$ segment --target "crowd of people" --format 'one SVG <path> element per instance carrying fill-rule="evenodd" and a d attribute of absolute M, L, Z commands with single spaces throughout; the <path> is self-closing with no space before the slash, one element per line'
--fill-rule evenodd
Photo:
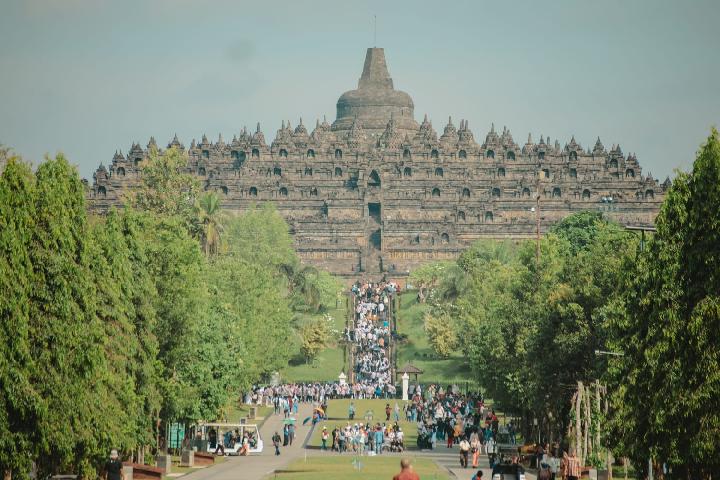
<path fill-rule="evenodd" d="M 339 453 L 368 454 L 380 454 L 387 451 L 400 452 L 405 450 L 405 434 L 399 424 L 401 418 L 417 425 L 418 431 L 417 446 L 422 449 L 449 448 L 458 447 L 461 467 L 479 469 L 481 456 L 488 458 L 492 467 L 507 463 L 518 464 L 520 459 L 514 455 L 510 458 L 503 458 L 498 449 L 498 443 L 515 443 L 516 436 L 512 422 L 502 426 L 493 409 L 487 407 L 480 393 L 462 392 L 457 385 L 431 385 L 424 387 L 418 384 L 410 386 L 408 401 L 401 407 L 397 400 L 386 405 L 384 418 L 374 419 L 373 411 L 357 412 L 352 400 L 347 413 L 350 420 L 345 426 L 321 427 L 321 449 Z M 353 321 L 343 332 L 345 341 L 351 346 L 353 363 L 350 382 L 330 382 L 298 383 L 256 387 L 246 394 L 245 403 L 273 405 L 275 413 L 290 417 L 298 413 L 299 403 L 314 403 L 313 423 L 326 417 L 327 405 L 329 399 L 396 399 L 397 392 L 393 381 L 390 348 L 394 333 L 390 314 L 394 295 L 398 293 L 399 287 L 393 282 L 357 282 L 352 287 L 354 312 Z M 550 478 L 563 471 L 562 464 L 574 465 L 574 459 L 565 455 L 563 461 L 551 455 L 549 445 L 536 450 L 536 465 L 546 466 Z M 279 454 L 279 445 L 292 445 L 294 425 L 288 422 L 284 428 L 282 437 L 275 435 L 272 442 Z M 567 468 L 571 473 L 575 473 L 575 468 Z"/>
<path fill-rule="evenodd" d="M 390 353 L 390 343 L 392 339 L 391 319 L 389 314 L 394 295 L 398 292 L 398 285 L 392 282 L 358 282 L 350 288 L 354 298 L 355 312 L 353 324 L 346 332 L 347 338 L 353 347 L 354 371 L 355 379 L 354 392 L 354 398 L 383 398 L 394 397 L 396 392 L 392 377 Z"/>
<path fill-rule="evenodd" d="M 369 452 L 378 455 L 385 451 L 398 452 L 404 451 L 404 432 L 396 421 L 393 425 L 389 423 L 382 424 L 378 423 L 374 426 L 369 423 L 358 423 L 352 424 L 348 422 L 346 426 L 342 428 L 335 426 L 331 433 L 324 426 L 321 434 L 321 449 L 334 451 L 340 453 L 348 452 L 359 455 Z"/>

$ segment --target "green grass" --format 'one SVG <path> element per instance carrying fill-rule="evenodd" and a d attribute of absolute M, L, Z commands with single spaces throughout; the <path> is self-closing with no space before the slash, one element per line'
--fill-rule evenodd
<path fill-rule="evenodd" d="M 355 404 L 355 420 L 351 423 L 366 423 L 365 419 L 365 415 L 369 408 L 373 410 L 373 416 L 372 425 L 379 423 L 385 423 L 385 406 L 388 402 L 393 410 L 396 400 L 392 399 L 386 400 L 378 399 L 374 400 L 370 399 L 366 400 L 337 399 L 339 400 L 330 400 L 327 413 L 329 419 L 321 422 L 317 424 L 310 440 L 307 446 L 317 447 L 321 447 L 321 437 L 322 427 L 325 425 L 330 433 L 336 426 L 342 428 L 350 421 L 348 417 L 348 408 L 351 401 Z M 415 448 L 417 439 L 417 428 L 415 424 L 405 421 L 402 410 L 404 404 L 401 400 L 397 400 L 401 410 L 399 425 L 402 429 L 405 437 L 404 441 L 406 448 Z M 394 423 L 392 413 L 390 422 Z"/>
<path fill-rule="evenodd" d="M 335 479 L 357 480 L 378 479 L 390 479 L 400 471 L 400 458 L 396 456 L 392 457 L 362 457 L 358 459 L 349 455 L 337 456 L 313 456 L 295 461 L 285 468 L 270 475 L 266 479 L 297 480 Z M 451 479 L 448 474 L 429 459 L 407 457 L 411 459 L 414 470 L 418 473 L 421 479 L 434 480 L 441 480 Z"/>
<path fill-rule="evenodd" d="M 418 378 L 421 383 L 438 383 L 445 386 L 451 383 L 457 383 L 462 387 L 466 381 L 471 380 L 470 367 L 460 352 L 445 359 L 437 357 L 430 345 L 424 330 L 424 315 L 429 309 L 429 305 L 417 303 L 417 292 L 411 291 L 401 295 L 401 306 L 398 312 L 398 332 L 407 336 L 407 341 L 399 345 L 398 352 L 398 369 L 409 362 L 424 371 Z M 415 378 L 411 375 L 411 384 Z"/>
<path fill-rule="evenodd" d="M 225 408 L 223 414 L 224 418 L 218 419 L 217 420 L 233 423 L 238 422 L 240 418 L 244 418 L 248 416 L 251 406 L 241 403 L 236 402 L 229 405 Z M 256 406 L 256 419 L 258 422 L 265 421 L 263 420 L 273 413 L 273 407 L 263 406 Z M 249 423 L 253 423 L 252 419 Z"/>
<path fill-rule="evenodd" d="M 348 372 L 345 363 L 344 351 L 341 345 L 334 345 L 321 351 L 312 363 L 307 363 L 299 357 L 299 353 L 295 358 L 291 359 L 290 365 L 280 371 L 281 381 L 285 382 L 306 381 L 337 381 L 341 371 Z M 335 328 L 341 333 L 345 327 L 346 317 L 347 314 L 343 298 L 338 309 L 332 309 L 328 313 L 333 319 Z"/>

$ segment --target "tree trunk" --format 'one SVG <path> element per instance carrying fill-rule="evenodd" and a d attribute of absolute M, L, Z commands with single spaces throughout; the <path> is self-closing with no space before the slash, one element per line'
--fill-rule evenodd
<path fill-rule="evenodd" d="M 628 480 L 628 459 L 627 457 L 623 457 L 624 476 L 624 480 Z"/>
<path fill-rule="evenodd" d="M 576 414 L 575 424 L 576 454 L 579 458 L 583 458 L 582 432 L 581 417 L 581 406 L 583 394 L 584 389 L 582 381 L 578 381 L 578 390 L 576 396 L 575 414 Z"/>
<path fill-rule="evenodd" d="M 587 465 L 587 461 L 592 451 L 591 441 L 590 434 L 589 436 L 592 423 L 591 414 L 590 387 L 585 387 L 584 392 L 585 414 L 586 416 L 584 436 L 584 454 L 582 458 L 582 464 L 583 466 Z"/>
<path fill-rule="evenodd" d="M 596 383 L 596 409 L 598 416 L 596 428 L 595 441 L 595 447 L 598 454 L 600 453 L 601 431 L 600 412 L 601 414 L 601 404 L 600 385 L 599 380 Z"/>

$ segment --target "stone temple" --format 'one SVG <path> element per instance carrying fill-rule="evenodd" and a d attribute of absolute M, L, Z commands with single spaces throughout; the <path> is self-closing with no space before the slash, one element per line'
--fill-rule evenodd
<path fill-rule="evenodd" d="M 337 102 L 337 115 L 332 125 L 318 121 L 311 133 L 301 121 L 293 128 L 284 120 L 274 139 L 268 144 L 259 124 L 252 134 L 245 127 L 229 142 L 210 142 L 205 135 L 186 149 L 176 136 L 168 145 L 187 152 L 187 171 L 199 176 L 206 190 L 218 191 L 224 208 L 238 213 L 254 204 L 271 201 L 288 222 L 302 260 L 343 276 L 356 277 L 361 272 L 402 275 L 423 262 L 453 258 L 477 239 L 533 239 L 538 221 L 541 233 L 572 212 L 598 209 L 622 224 L 637 227 L 652 227 L 670 180 L 661 184 L 650 175 L 644 175 L 634 154 L 624 154 L 618 144 L 606 149 L 599 138 L 591 148 L 583 148 L 573 137 L 564 145 L 541 136 L 518 145 L 509 130 L 492 127 L 483 140 L 476 140 L 466 120 L 448 121 L 439 136 L 427 116 L 419 124 L 415 119 L 413 99 L 406 93 L 394 88 L 382 48 L 368 48 L 358 88 L 342 94 Z M 98 213 L 123 204 L 123 196 L 140 182 L 144 160 L 156 143 L 153 137 L 145 149 L 135 142 L 126 154 L 116 153 L 108 169 L 102 164 L 94 174 L 94 183 L 88 190 L 89 208 Z"/>

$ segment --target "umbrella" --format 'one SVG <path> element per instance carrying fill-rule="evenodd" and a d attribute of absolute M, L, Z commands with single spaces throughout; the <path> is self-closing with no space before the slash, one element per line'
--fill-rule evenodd
<path fill-rule="evenodd" d="M 303 420 L 302 424 L 305 425 L 310 422 L 312 417 L 308 417 Z"/>
<path fill-rule="evenodd" d="M 287 417 L 284 421 L 284 424 L 294 424 L 296 423 L 296 419 L 292 417 L 288 418 Z"/>

